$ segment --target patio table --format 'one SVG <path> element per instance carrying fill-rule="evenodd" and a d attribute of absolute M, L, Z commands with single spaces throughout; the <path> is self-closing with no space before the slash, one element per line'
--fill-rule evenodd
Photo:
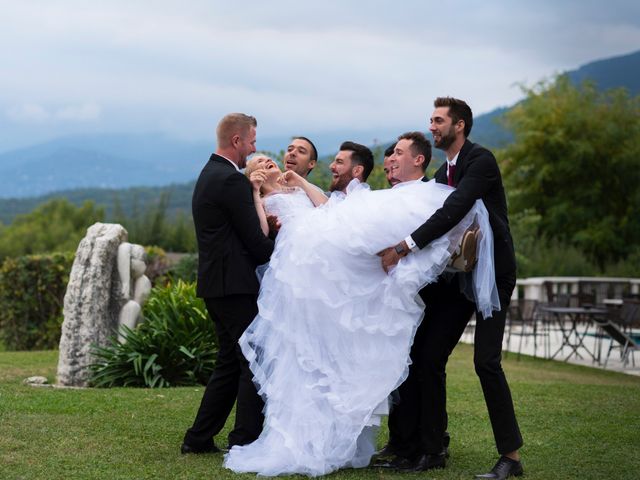
<path fill-rule="evenodd" d="M 595 353 L 589 350 L 584 343 L 584 339 L 593 323 L 594 318 L 607 316 L 608 309 L 598 308 L 574 307 L 564 307 L 542 306 L 541 310 L 553 315 L 562 334 L 562 344 L 550 358 L 553 359 L 563 351 L 564 347 L 569 347 L 571 350 L 568 356 L 563 359 L 567 361 L 574 355 L 578 358 L 583 358 L 578 349 L 582 348 L 595 362 L 600 363 L 600 352 Z M 585 329 L 578 330 L 581 323 Z M 569 327 L 567 327 L 565 319 L 569 320 Z"/>

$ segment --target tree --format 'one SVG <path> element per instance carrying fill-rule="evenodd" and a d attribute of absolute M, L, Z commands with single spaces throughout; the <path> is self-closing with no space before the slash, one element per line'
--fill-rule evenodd
<path fill-rule="evenodd" d="M 640 97 L 631 97 L 623 88 L 599 92 L 594 84 L 586 82 L 578 86 L 573 85 L 567 76 L 560 76 L 551 81 L 542 82 L 530 89 L 524 88 L 526 98 L 505 115 L 505 124 L 514 132 L 514 142 L 498 153 L 507 186 L 511 211 L 516 219 L 520 217 L 537 218 L 537 236 L 555 239 L 577 248 L 595 260 L 601 267 L 608 261 L 624 258 L 632 249 L 640 244 L 640 133 Z"/>
<path fill-rule="evenodd" d="M 8 227 L 3 227 L 0 238 L 0 259 L 47 252 L 56 252 L 75 251 L 81 239 L 85 236 L 87 228 L 96 222 L 104 220 L 104 209 L 94 207 L 93 202 L 87 201 L 80 207 L 75 206 L 65 199 L 54 199 L 41 205 L 29 214 L 19 215 Z"/>

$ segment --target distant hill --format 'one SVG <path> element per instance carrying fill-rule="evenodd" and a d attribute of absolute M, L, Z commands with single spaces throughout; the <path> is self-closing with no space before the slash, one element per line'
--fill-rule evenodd
<path fill-rule="evenodd" d="M 0 154 L 0 197 L 24 197 L 39 196 L 50 192 L 82 188 L 120 188 L 134 186 L 166 185 L 172 183 L 186 182 L 195 178 L 207 159 L 212 149 L 211 145 L 176 141 L 161 135 L 87 135 L 62 138 L 27 148 Z"/>
<path fill-rule="evenodd" d="M 155 186 L 186 182 L 195 179 L 216 145 L 212 142 L 191 142 L 170 138 L 162 134 L 114 135 L 80 135 L 60 138 L 29 147 L 6 152 L 0 154 L 0 198 L 24 198 L 77 188 L 126 188 L 134 186 Z M 377 135 L 391 136 L 396 133 L 389 131 L 327 132 L 312 138 L 321 156 L 334 152 L 344 138 L 367 144 L 373 143 Z M 291 136 L 259 139 L 259 149 L 276 154 L 287 146 Z"/>
<path fill-rule="evenodd" d="M 581 67 L 577 70 L 567 73 L 573 82 L 578 83 L 588 79 L 595 81 L 599 89 L 604 90 L 619 87 L 625 87 L 633 97 L 640 94 L 640 51 L 629 54 L 592 62 Z"/>
<path fill-rule="evenodd" d="M 6 225 L 12 222 L 16 215 L 23 214 L 33 211 L 37 206 L 55 198 L 65 198 L 78 207 L 87 201 L 92 201 L 97 205 L 104 207 L 107 219 L 111 219 L 117 204 L 129 218 L 137 212 L 141 213 L 148 210 L 151 206 L 157 205 L 163 195 L 168 195 L 167 214 L 170 218 L 181 212 L 191 215 L 191 198 L 195 181 L 159 187 L 135 187 L 123 189 L 108 189 L 94 188 L 66 190 L 35 197 L 6 199 L 0 199 L 0 222 Z"/>
<path fill-rule="evenodd" d="M 604 90 L 620 87 L 626 88 L 632 96 L 640 95 L 640 51 L 629 54 L 591 62 L 575 70 L 566 72 L 569 77 L 575 84 L 579 84 L 586 80 L 593 80 L 599 89 Z M 499 108 L 475 118 L 471 139 L 476 142 L 489 147 L 501 147 L 512 141 L 512 134 L 498 123 L 501 116 L 512 107 L 508 108 Z"/>

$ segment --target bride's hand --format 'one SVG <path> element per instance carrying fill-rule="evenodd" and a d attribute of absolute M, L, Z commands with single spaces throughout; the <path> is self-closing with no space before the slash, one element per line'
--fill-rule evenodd
<path fill-rule="evenodd" d="M 250 173 L 249 179 L 255 192 L 259 192 L 261 187 L 266 180 L 266 171 L 263 169 L 257 169 Z"/>

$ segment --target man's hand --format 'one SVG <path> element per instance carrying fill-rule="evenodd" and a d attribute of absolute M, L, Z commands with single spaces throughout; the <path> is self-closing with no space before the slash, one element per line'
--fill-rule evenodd
<path fill-rule="evenodd" d="M 267 215 L 267 221 L 269 228 L 269 236 L 271 237 L 275 237 L 281 227 L 281 223 L 279 221 L 277 216 L 275 215 Z"/>
<path fill-rule="evenodd" d="M 405 241 L 404 240 L 395 246 L 386 248 L 378 253 L 377 255 L 381 257 L 381 263 L 384 270 L 387 273 L 396 265 L 402 257 L 406 256 L 410 251 Z"/>
<path fill-rule="evenodd" d="M 298 174 L 292 170 L 286 170 L 283 174 L 279 179 L 279 183 L 289 187 L 303 187 L 304 179 Z"/>
<path fill-rule="evenodd" d="M 390 247 L 378 253 L 381 258 L 382 267 L 386 273 L 389 273 L 390 269 L 396 265 L 401 257 L 395 252 L 394 247 Z"/>

